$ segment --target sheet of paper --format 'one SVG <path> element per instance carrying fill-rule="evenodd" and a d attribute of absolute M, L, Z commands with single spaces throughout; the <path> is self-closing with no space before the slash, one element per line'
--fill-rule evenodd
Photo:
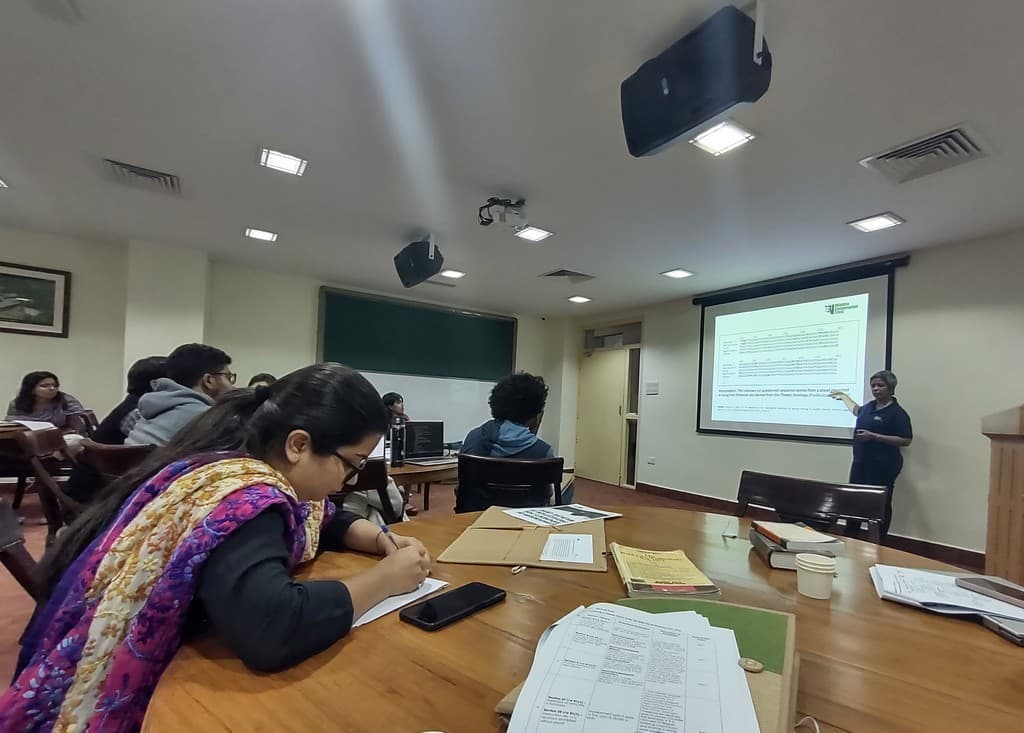
<path fill-rule="evenodd" d="M 390 597 L 379 603 L 367 611 L 352 624 L 353 628 L 366 624 L 404 607 L 430 594 L 447 586 L 447 582 L 427 577 L 421 587 L 409 593 Z"/>
<path fill-rule="evenodd" d="M 536 525 L 547 526 L 561 526 L 593 520 L 613 518 L 623 516 L 618 513 L 609 512 L 577 504 L 548 507 L 540 507 L 516 509 L 505 509 L 505 513 Z"/>
<path fill-rule="evenodd" d="M 593 536 L 584 534 L 553 533 L 548 536 L 539 559 L 543 561 L 550 561 L 589 564 L 593 564 Z"/>
<path fill-rule="evenodd" d="M 662 733 L 760 733 L 754 710 L 732 630 L 711 627 L 697 614 L 651 614 L 609 604 L 597 604 L 581 611 L 577 609 L 552 627 L 538 649 L 509 724 L 508 733 L 613 733 L 624 731 L 658 731 Z"/>
<path fill-rule="evenodd" d="M 1024 609 L 956 586 L 955 576 L 913 569 L 878 564 L 871 568 L 871 576 L 880 595 L 889 594 L 900 600 L 907 600 L 930 609 L 946 613 L 976 612 L 1024 621 Z"/>
<path fill-rule="evenodd" d="M 33 431 L 52 429 L 56 427 L 53 423 L 45 421 L 19 420 L 13 420 L 12 422 L 19 424 Z"/>

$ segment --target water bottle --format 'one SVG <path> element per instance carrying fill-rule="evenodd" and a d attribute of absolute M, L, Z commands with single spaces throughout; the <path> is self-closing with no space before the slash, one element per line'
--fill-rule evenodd
<path fill-rule="evenodd" d="M 393 422 L 390 433 L 391 437 L 390 466 L 397 467 L 404 465 L 405 449 L 405 427 L 404 423 L 399 419 Z"/>

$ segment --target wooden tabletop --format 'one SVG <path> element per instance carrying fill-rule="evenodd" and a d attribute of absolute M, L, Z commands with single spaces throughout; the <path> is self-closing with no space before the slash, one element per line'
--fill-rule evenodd
<path fill-rule="evenodd" d="M 183 647 L 163 676 L 151 702 L 143 730 L 153 733 L 185 731 L 311 731 L 476 733 L 502 730 L 492 707 L 528 673 L 537 639 L 545 628 L 578 605 L 620 599 L 624 591 L 614 566 L 604 573 L 531 569 L 514 576 L 507 567 L 435 564 L 433 575 L 457 586 L 475 579 L 507 590 L 507 601 L 431 634 L 403 623 L 395 613 L 358 629 L 325 652 L 288 671 L 272 675 L 253 674 L 211 636 Z M 887 732 L 1020 730 L 1024 714 L 1024 652 L 974 622 L 950 619 L 878 599 L 866 569 L 876 562 L 945 570 L 954 568 L 924 558 L 854 540 L 848 541 L 831 601 L 815 601 L 796 594 L 796 573 L 771 569 L 750 552 L 745 519 L 661 507 L 602 507 L 625 515 L 606 522 L 607 540 L 653 549 L 683 549 L 723 590 L 722 600 L 796 613 L 800 662 L 798 710 L 823 722 L 822 731 Z M 401 525 L 401 532 L 421 538 L 435 557 L 478 515 L 467 514 L 418 520 Z M 305 570 L 304 578 L 339 578 L 370 567 L 376 559 L 357 555 L 326 553 Z M 739 534 L 739 539 L 723 539 L 726 530 Z"/>
<path fill-rule="evenodd" d="M 458 475 L 458 467 L 457 456 L 453 456 L 452 462 L 429 466 L 416 465 L 407 463 L 396 467 L 388 466 L 388 475 L 400 486 L 419 484 L 431 484 L 456 479 Z"/>

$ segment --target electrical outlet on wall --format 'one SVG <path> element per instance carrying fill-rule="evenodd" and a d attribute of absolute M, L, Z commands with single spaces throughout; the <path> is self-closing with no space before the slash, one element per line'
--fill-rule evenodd
<path fill-rule="evenodd" d="M 649 456 L 647 460 L 647 464 L 650 465 L 656 465 L 656 458 L 652 456 Z"/>

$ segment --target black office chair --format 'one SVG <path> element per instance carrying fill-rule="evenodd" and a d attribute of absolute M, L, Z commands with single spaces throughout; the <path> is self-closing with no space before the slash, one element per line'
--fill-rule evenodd
<path fill-rule="evenodd" d="M 801 520 L 821 530 L 830 527 L 839 519 L 867 522 L 870 541 L 880 543 L 882 523 L 886 512 L 888 487 L 851 484 L 841 484 L 802 478 L 762 473 L 744 470 L 741 474 L 738 490 L 738 516 L 745 516 L 751 504 L 773 510 L 785 521 Z"/>
<path fill-rule="evenodd" d="M 561 486 L 564 458 L 533 459 L 529 460 L 487 457 L 460 454 L 455 509 L 457 513 L 484 510 L 491 506 L 517 507 L 546 506 L 553 491 L 556 505 L 562 503 Z"/>

